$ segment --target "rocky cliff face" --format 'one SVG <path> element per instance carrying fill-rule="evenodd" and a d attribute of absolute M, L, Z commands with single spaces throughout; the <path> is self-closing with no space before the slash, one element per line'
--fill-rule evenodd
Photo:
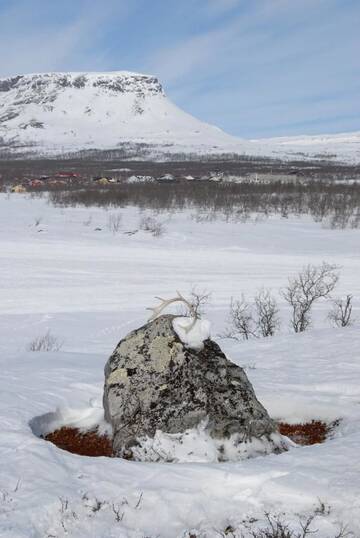
<path fill-rule="evenodd" d="M 5 79 L 0 79 L 0 91 L 2 94 L 11 92 L 12 103 L 14 107 L 21 107 L 21 105 L 38 104 L 46 104 L 56 101 L 60 94 L 66 89 L 82 92 L 85 89 L 95 90 L 100 89 L 110 92 L 119 93 L 130 93 L 143 96 L 148 95 L 164 95 L 162 87 L 158 80 L 154 77 L 140 74 L 120 73 L 101 73 L 97 74 L 89 73 L 52 73 L 25 75 L 21 75 Z"/>

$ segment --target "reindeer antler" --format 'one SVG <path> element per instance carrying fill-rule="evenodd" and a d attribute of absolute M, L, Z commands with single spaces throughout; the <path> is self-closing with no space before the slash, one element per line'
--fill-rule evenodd
<path fill-rule="evenodd" d="M 198 318 L 198 315 L 194 308 L 192 304 L 181 295 L 179 291 L 177 291 L 177 297 L 169 299 L 164 299 L 160 297 L 154 297 L 161 302 L 157 307 L 150 307 L 146 310 L 151 310 L 153 313 L 149 319 L 149 321 L 155 320 L 166 307 L 176 302 L 182 302 L 186 305 L 193 320 L 192 323 L 187 327 L 183 329 L 188 333 L 193 328 Z"/>

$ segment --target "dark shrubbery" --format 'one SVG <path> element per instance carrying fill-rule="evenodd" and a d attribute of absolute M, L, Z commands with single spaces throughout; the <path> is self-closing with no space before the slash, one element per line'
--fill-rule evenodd
<path fill-rule="evenodd" d="M 200 220 L 203 213 L 207 219 L 218 216 L 231 220 L 245 220 L 255 213 L 265 216 L 279 214 L 286 218 L 289 214 L 310 215 L 317 221 L 328 220 L 333 228 L 360 227 L 360 184 L 343 184 L 314 181 L 306 182 L 284 183 L 279 181 L 266 184 L 249 182 L 237 183 L 219 183 L 208 181 L 180 181 L 164 182 L 124 183 L 106 186 L 100 189 L 98 185 L 86 185 L 83 189 L 75 188 L 50 193 L 51 203 L 62 206 L 73 206 L 77 205 L 107 207 L 122 207 L 133 205 L 143 209 L 150 209 L 156 211 L 168 211 L 190 209 L 197 211 Z"/>

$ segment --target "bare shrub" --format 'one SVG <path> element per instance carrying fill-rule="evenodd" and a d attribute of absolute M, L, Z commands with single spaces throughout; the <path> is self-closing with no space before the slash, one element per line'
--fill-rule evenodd
<path fill-rule="evenodd" d="M 116 506 L 113 502 L 112 506 L 112 510 L 115 516 L 115 520 L 116 522 L 120 522 L 122 521 L 125 514 L 125 512 L 121 510 L 119 506 Z"/>
<path fill-rule="evenodd" d="M 333 309 L 329 312 L 328 317 L 337 327 L 344 327 L 352 325 L 353 321 L 352 316 L 352 295 L 347 295 L 346 298 L 335 299 L 331 302 L 333 302 Z"/>
<path fill-rule="evenodd" d="M 34 226 L 37 227 L 39 226 L 43 219 L 41 218 L 43 217 L 36 217 L 34 220 Z"/>
<path fill-rule="evenodd" d="M 251 337 L 258 337 L 257 332 L 257 328 L 252 305 L 246 301 L 245 297 L 243 294 L 240 300 L 236 300 L 232 297 L 231 297 L 228 327 L 222 336 L 226 338 L 231 338 L 237 340 L 247 340 Z"/>
<path fill-rule="evenodd" d="M 27 349 L 28 351 L 37 352 L 55 352 L 59 351 L 62 347 L 64 342 L 59 340 L 59 339 L 51 334 L 49 329 L 45 334 L 36 338 L 28 344 Z"/>
<path fill-rule="evenodd" d="M 151 232 L 154 237 L 158 237 L 162 236 L 165 232 L 166 229 L 165 228 L 164 224 L 160 222 L 156 222 Z"/>
<path fill-rule="evenodd" d="M 338 282 L 339 276 L 337 271 L 338 267 L 334 265 L 323 262 L 320 266 L 310 265 L 305 266 L 297 276 L 289 279 L 287 287 L 281 291 L 283 297 L 289 304 L 292 312 L 291 325 L 296 333 L 305 331 L 311 325 L 311 310 L 314 303 L 320 299 L 329 297 Z"/>
<path fill-rule="evenodd" d="M 108 217 L 107 226 L 110 231 L 114 234 L 118 233 L 120 231 L 121 227 L 122 220 L 122 216 L 119 212 L 115 214 L 111 213 Z"/>
<path fill-rule="evenodd" d="M 276 300 L 270 293 L 270 291 L 262 288 L 254 298 L 257 315 L 257 328 L 259 333 L 264 337 L 273 336 L 280 327 L 279 311 Z"/>
<path fill-rule="evenodd" d="M 163 211 L 180 210 L 187 208 L 196 213 L 199 220 L 221 218 L 245 223 L 254 214 L 268 216 L 275 214 L 281 214 L 285 217 L 292 214 L 301 215 L 311 215 L 316 221 L 329 223 L 333 227 L 351 226 L 355 228 L 360 226 L 359 206 L 360 202 L 360 183 L 324 181 L 319 177 L 312 178 L 311 175 L 304 181 L 291 182 L 273 181 L 269 183 L 256 183 L 247 175 L 250 169 L 245 169 L 241 183 L 207 181 L 206 179 L 194 181 L 144 182 L 131 184 L 127 182 L 105 185 L 100 190 L 98 185 L 89 184 L 83 185 L 81 189 L 75 186 L 69 186 L 64 190 L 57 189 L 50 192 L 49 200 L 57 206 L 73 206 L 81 204 L 87 207 L 95 206 L 104 207 L 122 207 L 133 205 L 143 210 Z M 154 178 L 159 173 L 154 171 Z"/>
<path fill-rule="evenodd" d="M 159 237 L 163 235 L 165 231 L 165 227 L 164 224 L 157 220 L 155 217 L 151 216 L 143 216 L 140 221 L 139 226 L 140 229 L 144 231 L 149 232 L 155 237 Z"/>
<path fill-rule="evenodd" d="M 261 520 L 251 517 L 242 520 L 240 525 L 229 524 L 224 528 L 217 530 L 216 528 L 216 533 L 223 538 L 292 538 L 306 538 L 312 536 L 318 536 L 319 531 L 315 526 L 321 517 L 329 515 L 331 509 L 320 502 L 320 508 L 316 508 L 309 514 L 302 516 L 294 515 L 291 517 L 284 513 L 275 513 L 265 512 Z M 334 534 L 327 534 L 327 538 L 355 538 L 354 534 L 351 532 L 345 524 L 340 523 Z M 206 535 L 202 530 L 192 530 L 185 533 L 183 538 L 200 538 Z M 322 506 L 326 511 L 321 511 Z"/>
<path fill-rule="evenodd" d="M 252 337 L 258 338 L 263 337 L 273 336 L 280 327 L 280 321 L 278 315 L 279 311 L 276 300 L 271 294 L 269 290 L 262 288 L 254 298 L 253 302 L 248 302 L 243 294 L 240 300 L 231 299 L 228 326 L 222 337 L 240 340 L 247 340 Z"/>
<path fill-rule="evenodd" d="M 89 215 L 87 219 L 83 221 L 83 225 L 86 226 L 90 226 L 92 223 L 92 215 Z"/>
<path fill-rule="evenodd" d="M 195 287 L 191 290 L 190 297 L 190 302 L 194 310 L 199 317 L 204 315 L 205 307 L 211 300 L 211 293 L 207 290 L 199 290 Z"/>
<path fill-rule="evenodd" d="M 304 521 L 299 522 L 300 529 L 298 530 L 293 529 L 291 525 L 283 520 L 282 520 L 280 516 L 273 516 L 266 513 L 267 526 L 263 528 L 252 531 L 250 535 L 253 538 L 305 538 L 311 535 L 316 535 L 319 530 L 311 528 L 316 515 L 311 515 Z M 352 536 L 354 535 L 348 532 L 346 526 L 341 526 L 336 534 L 332 538 L 344 538 Z"/>
<path fill-rule="evenodd" d="M 273 516 L 268 513 L 265 514 L 266 522 L 266 527 L 261 528 L 251 532 L 251 536 L 254 538 L 304 538 L 318 531 L 311 530 L 311 525 L 315 517 L 314 515 L 309 516 L 305 522 L 301 524 L 301 531 L 296 531 L 291 528 L 289 524 L 282 520 L 280 516 Z"/>
<path fill-rule="evenodd" d="M 309 515 L 302 517 L 298 517 L 298 523 L 286 521 L 286 514 L 272 514 L 266 511 L 264 515 L 265 523 L 260 527 L 255 520 L 250 520 L 245 526 L 247 530 L 246 536 L 250 536 L 253 538 L 304 538 L 318 534 L 318 530 L 315 526 L 315 522 L 321 517 L 330 514 L 331 508 L 319 500 L 319 507 L 316 507 Z M 340 524 L 336 533 L 331 538 L 349 538 L 353 535 L 344 524 Z"/>
<path fill-rule="evenodd" d="M 144 216 L 141 217 L 139 224 L 139 228 L 144 231 L 152 231 L 152 228 L 156 220 L 154 217 L 144 215 Z"/>
<path fill-rule="evenodd" d="M 188 294 L 188 301 L 192 308 L 197 318 L 200 319 L 204 314 L 206 305 L 210 302 L 211 296 L 211 292 L 205 289 L 201 290 L 194 286 Z M 189 312 L 188 308 L 179 307 L 179 315 L 188 316 L 188 312 Z"/>

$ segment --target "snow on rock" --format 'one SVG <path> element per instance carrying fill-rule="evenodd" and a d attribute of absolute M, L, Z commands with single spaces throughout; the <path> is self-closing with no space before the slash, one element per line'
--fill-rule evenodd
<path fill-rule="evenodd" d="M 154 437 L 138 438 L 138 444 L 132 449 L 135 459 L 139 461 L 152 462 L 165 461 L 175 463 L 200 462 L 213 462 L 211 463 L 230 461 L 236 462 L 241 460 L 273 453 L 275 445 L 284 449 L 295 445 L 290 441 L 283 438 L 280 434 L 275 433 L 258 438 L 246 439 L 245 435 L 233 434 L 228 438 L 222 439 L 212 438 L 207 429 L 209 420 L 205 419 L 196 427 L 181 433 L 170 434 L 157 430 Z"/>
<path fill-rule="evenodd" d="M 176 333 L 180 339 L 186 346 L 195 350 L 199 350 L 203 348 L 204 341 L 210 338 L 210 333 L 211 323 L 207 320 L 203 320 L 199 319 L 195 321 L 193 327 L 190 326 L 193 324 L 193 319 L 188 317 L 175 317 L 172 323 L 173 328 Z M 190 331 L 187 329 L 191 327 Z"/>
<path fill-rule="evenodd" d="M 166 452 L 166 444 L 161 443 L 164 434 L 180 434 L 197 427 L 206 420 L 206 434 L 219 440 L 219 444 L 213 443 L 213 449 L 206 455 L 202 446 L 194 452 L 194 457 L 209 461 L 220 459 L 220 446 L 222 441 L 231 438 L 230 444 L 235 447 L 247 441 L 258 440 L 256 449 L 258 453 L 281 452 L 288 447 L 279 435 L 274 435 L 277 431 L 276 425 L 256 397 L 253 389 L 243 369 L 229 361 L 216 343 L 209 339 L 209 323 L 199 321 L 194 330 L 193 341 L 190 333 L 190 342 L 197 345 L 195 349 L 180 340 L 173 327 L 174 315 L 162 315 L 131 333 L 121 340 L 106 364 L 105 371 L 104 404 L 106 420 L 113 426 L 114 435 L 113 444 L 114 450 L 119 456 L 136 459 L 147 453 L 137 449 L 148 438 L 152 439 L 159 433 L 156 443 L 163 447 L 161 459 L 168 462 L 177 457 L 175 446 L 168 437 L 170 453 Z M 247 447 L 231 451 L 231 456 L 243 457 L 247 451 Z M 180 318 L 178 329 L 182 323 L 189 323 L 189 318 Z M 191 462 L 192 450 L 188 450 L 187 459 Z M 228 455 L 224 448 L 221 459 L 226 459 Z M 215 445 L 219 453 L 218 457 L 214 456 Z"/>
<path fill-rule="evenodd" d="M 173 181 L 175 179 L 173 175 L 174 174 L 167 173 L 163 175 L 158 178 L 158 181 Z"/>

